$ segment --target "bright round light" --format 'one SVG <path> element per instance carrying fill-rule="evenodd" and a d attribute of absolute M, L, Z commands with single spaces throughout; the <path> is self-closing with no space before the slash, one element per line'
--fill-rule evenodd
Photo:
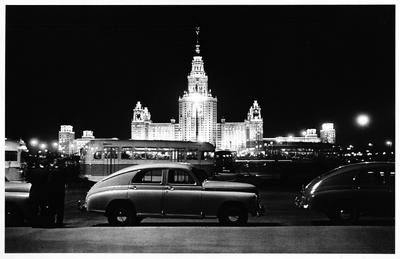
<path fill-rule="evenodd" d="M 55 149 L 56 148 L 58 147 L 58 143 L 57 142 L 53 142 L 52 145 Z"/>
<path fill-rule="evenodd" d="M 364 127 L 368 125 L 370 121 L 370 120 L 369 116 L 365 114 L 362 114 L 357 116 L 356 121 L 359 126 Z"/>
<path fill-rule="evenodd" d="M 385 144 L 388 146 L 392 146 L 392 141 L 388 140 L 388 142 L 387 140 Z"/>
<path fill-rule="evenodd" d="M 46 149 L 47 145 L 45 143 L 41 143 L 43 144 L 40 144 L 40 148 L 42 149 Z"/>
<path fill-rule="evenodd" d="M 30 145 L 33 146 L 37 146 L 38 144 L 38 140 L 37 139 L 34 139 L 30 140 Z"/>
<path fill-rule="evenodd" d="M 302 132 L 301 130 L 301 135 L 304 136 L 306 136 L 306 131 L 304 129 Z"/>

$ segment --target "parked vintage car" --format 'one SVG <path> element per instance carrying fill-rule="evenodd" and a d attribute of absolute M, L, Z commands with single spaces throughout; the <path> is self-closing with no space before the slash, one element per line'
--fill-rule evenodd
<path fill-rule="evenodd" d="M 29 217 L 29 193 L 31 185 L 32 184 L 24 182 L 8 181 L 6 178 L 5 187 L 5 222 L 6 226 L 20 225 L 24 223 Z"/>
<path fill-rule="evenodd" d="M 254 216 L 263 214 L 263 208 L 260 204 L 259 195 L 254 185 L 241 183 L 207 180 L 207 174 L 202 170 L 185 163 L 162 163 L 158 164 L 152 164 L 131 166 L 114 173 L 96 183 L 87 194 L 84 206 L 89 212 L 96 212 L 105 213 L 111 225 L 128 225 L 138 223 L 145 217 L 176 217 L 207 218 L 218 217 L 221 224 L 238 225 L 247 223 L 249 213 Z"/>
<path fill-rule="evenodd" d="M 384 216 L 394 216 L 395 206 L 395 165 L 391 162 L 363 162 L 339 167 L 320 176 L 312 180 L 309 184 L 302 188 L 301 193 L 295 199 L 295 203 L 298 207 L 316 210 L 324 213 L 333 221 L 343 223 L 353 223 L 357 221 L 359 217 L 363 215 Z"/>

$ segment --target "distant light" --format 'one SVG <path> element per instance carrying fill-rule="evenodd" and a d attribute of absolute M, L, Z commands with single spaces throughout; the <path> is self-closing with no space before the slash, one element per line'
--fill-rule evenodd
<path fill-rule="evenodd" d="M 368 146 L 373 146 L 373 144 L 372 143 L 368 143 Z"/>
<path fill-rule="evenodd" d="M 38 144 L 38 140 L 36 139 L 31 139 L 30 141 L 30 145 L 33 146 L 37 146 Z"/>
<path fill-rule="evenodd" d="M 390 147 L 392 146 L 392 141 L 389 140 L 385 142 L 386 145 Z"/>
<path fill-rule="evenodd" d="M 306 136 L 306 131 L 304 129 L 302 132 L 301 130 L 301 135 L 304 136 Z"/>
<path fill-rule="evenodd" d="M 365 127 L 369 124 L 370 120 L 369 116 L 365 114 L 361 114 L 357 116 L 356 121 L 359 126 L 364 127 Z"/>
<path fill-rule="evenodd" d="M 40 149 L 46 149 L 47 145 L 45 143 L 41 143 L 40 145 Z"/>
<path fill-rule="evenodd" d="M 58 147 L 58 143 L 57 142 L 53 142 L 52 145 L 55 149 L 56 148 Z"/>

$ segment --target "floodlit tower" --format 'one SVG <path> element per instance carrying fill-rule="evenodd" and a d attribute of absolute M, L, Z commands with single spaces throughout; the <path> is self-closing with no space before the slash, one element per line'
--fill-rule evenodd
<path fill-rule="evenodd" d="M 320 131 L 320 137 L 322 142 L 325 143 L 329 143 L 334 144 L 336 141 L 336 132 L 334 128 L 334 123 L 324 123 L 322 124 L 322 128 Z"/>
<path fill-rule="evenodd" d="M 148 139 L 148 131 L 149 125 L 151 122 L 151 115 L 147 107 L 142 107 L 140 101 L 138 101 L 133 111 L 133 118 L 131 124 L 131 139 L 139 140 L 143 140 Z"/>
<path fill-rule="evenodd" d="M 208 77 L 206 74 L 204 67 L 204 62 L 200 53 L 199 35 L 200 31 L 200 27 L 196 27 L 196 38 L 195 53 L 193 57 L 191 71 L 187 78 L 188 80 L 188 91 L 184 92 L 183 96 L 179 98 L 179 122 L 183 141 L 188 141 L 210 142 L 214 145 L 216 144 L 217 126 L 217 98 L 213 97 L 210 90 L 208 88 Z"/>
<path fill-rule="evenodd" d="M 61 125 L 61 127 L 59 133 L 59 150 L 64 153 L 69 154 L 73 154 L 74 152 L 74 146 L 75 134 L 73 130 L 73 126 L 69 125 Z"/>

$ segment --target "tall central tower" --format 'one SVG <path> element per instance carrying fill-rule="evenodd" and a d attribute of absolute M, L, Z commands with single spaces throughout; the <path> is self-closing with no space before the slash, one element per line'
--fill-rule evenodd
<path fill-rule="evenodd" d="M 199 33 L 201 28 L 197 27 L 196 30 L 196 36 L 195 55 L 193 56 L 191 72 L 188 76 L 188 91 L 184 91 L 183 97 L 179 97 L 179 122 L 183 141 L 192 141 L 209 142 L 216 146 L 217 126 L 217 98 L 213 97 L 210 90 L 208 90 L 208 78 L 204 69 L 204 63 L 200 54 Z"/>

